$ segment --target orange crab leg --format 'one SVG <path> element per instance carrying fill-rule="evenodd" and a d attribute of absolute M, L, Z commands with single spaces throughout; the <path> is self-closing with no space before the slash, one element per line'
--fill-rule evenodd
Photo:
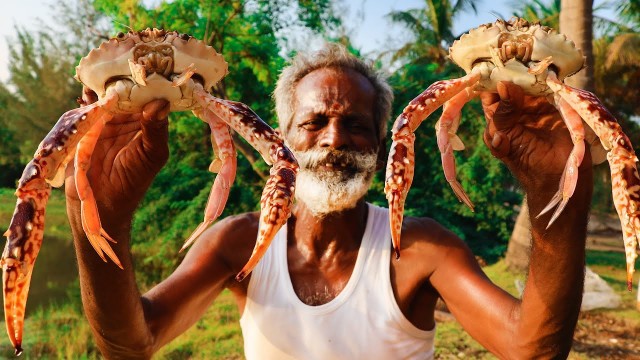
<path fill-rule="evenodd" d="M 123 268 L 117 256 L 107 241 L 116 242 L 106 232 L 102 227 L 98 212 L 97 205 L 87 175 L 89 168 L 93 151 L 100 135 L 105 125 L 105 121 L 97 121 L 79 142 L 77 146 L 77 150 L 75 160 L 75 183 L 79 198 L 81 201 L 81 215 L 82 225 L 85 232 L 90 243 L 99 256 L 106 262 L 105 253 L 119 268 Z"/>
<path fill-rule="evenodd" d="M 271 174 L 264 188 L 261 199 L 261 213 L 257 241 L 251 256 L 247 263 L 236 276 L 236 280 L 241 281 L 251 272 L 263 255 L 277 232 L 290 216 L 295 188 L 295 179 L 298 169 L 298 164 L 290 150 L 286 147 L 276 132 L 255 114 L 249 107 L 242 103 L 215 98 L 207 92 L 201 86 L 196 84 L 193 93 L 196 100 L 202 107 L 213 112 L 247 140 L 253 147 L 257 149 L 268 164 L 272 165 Z"/>
<path fill-rule="evenodd" d="M 585 131 L 583 125 L 582 119 L 578 113 L 563 99 L 559 95 L 555 95 L 553 103 L 559 111 L 570 133 L 574 147 L 570 154 L 561 178 L 558 192 L 554 195 L 549 203 L 540 213 L 537 217 L 546 213 L 558 205 L 547 226 L 547 229 L 554 222 L 564 209 L 575 190 L 578 179 L 578 168 L 582 162 L 585 154 Z"/>
<path fill-rule="evenodd" d="M 229 130 L 228 125 L 214 114 L 207 110 L 196 112 L 197 116 L 205 121 L 210 125 L 211 133 L 211 140 L 216 158 L 209 167 L 209 170 L 217 173 L 208 200 L 205 210 L 204 220 L 196 229 L 185 242 L 180 251 L 191 245 L 221 214 L 226 204 L 231 186 L 235 178 L 237 165 L 236 152 Z"/>
<path fill-rule="evenodd" d="M 631 292 L 633 284 L 634 263 L 637 256 L 638 239 L 640 238 L 640 178 L 636 164 L 638 160 L 630 141 L 624 133 L 613 115 L 604 107 L 596 96 L 590 92 L 570 87 L 559 81 L 551 70 L 547 79 L 548 86 L 572 107 L 593 130 L 600 139 L 605 149 L 610 150 L 607 155 L 611 170 L 613 201 L 618 214 L 621 220 L 626 258 L 627 274 L 627 288 Z"/>
<path fill-rule="evenodd" d="M 439 149 L 441 153 L 441 159 L 445 177 L 452 188 L 459 201 L 462 202 L 474 212 L 474 207 L 472 202 L 456 178 L 456 169 L 455 158 L 453 154 L 453 150 L 464 150 L 464 145 L 456 133 L 460 120 L 461 114 L 461 110 L 465 104 L 475 97 L 476 95 L 471 88 L 466 88 L 444 104 L 442 114 L 436 125 L 437 141 Z"/>
<path fill-rule="evenodd" d="M 415 162 L 415 155 L 414 148 L 415 136 L 414 132 L 424 119 L 450 99 L 467 88 L 474 86 L 480 78 L 480 73 L 472 73 L 457 79 L 436 82 L 411 101 L 395 121 L 392 131 L 392 144 L 389 154 L 386 172 L 385 189 L 386 197 L 389 203 L 389 211 L 392 241 L 397 259 L 400 255 L 400 238 L 405 200 L 413 179 Z"/>
<path fill-rule="evenodd" d="M 107 111 L 118 99 L 113 93 L 93 104 L 66 112 L 40 144 L 33 159 L 26 165 L 16 191 L 17 203 L 9 228 L 4 234 L 8 239 L 0 261 L 3 271 L 3 291 L 5 319 L 8 334 L 18 356 L 22 351 L 22 341 L 24 318 L 32 270 L 43 240 L 45 209 L 52 186 L 57 187 L 62 185 L 67 164 L 73 157 L 76 145 L 87 131 L 97 122 L 101 122 L 111 118 L 111 114 Z"/>

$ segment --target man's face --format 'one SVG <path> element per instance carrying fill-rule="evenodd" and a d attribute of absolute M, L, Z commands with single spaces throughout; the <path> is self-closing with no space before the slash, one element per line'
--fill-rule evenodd
<path fill-rule="evenodd" d="M 376 169 L 380 142 L 373 111 L 376 97 L 375 89 L 364 76 L 352 70 L 321 69 L 311 72 L 298 82 L 294 96 L 294 116 L 286 137 L 287 144 L 294 153 L 301 167 L 297 180 L 296 198 L 303 203 L 316 215 L 320 216 L 352 208 L 366 194 Z"/>

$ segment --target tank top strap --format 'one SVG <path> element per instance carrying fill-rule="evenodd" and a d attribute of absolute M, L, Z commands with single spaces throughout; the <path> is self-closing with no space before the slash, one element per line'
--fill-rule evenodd
<path fill-rule="evenodd" d="M 390 276 L 389 270 L 391 251 L 391 243 L 390 228 L 388 218 L 388 209 L 384 208 L 368 203 L 368 213 L 367 226 L 362 241 L 360 251 L 366 253 L 366 260 L 364 265 L 369 278 L 384 279 L 388 279 L 385 281 L 379 281 L 377 284 L 383 286 L 389 282 Z"/>
<path fill-rule="evenodd" d="M 261 259 L 251 273 L 248 288 L 248 298 L 254 301 L 262 301 L 270 296 L 275 295 L 282 296 L 284 293 L 283 289 L 286 288 L 286 281 L 288 281 L 288 270 L 286 266 L 286 253 L 288 224 L 286 222 L 277 233 Z M 280 265 L 285 264 L 284 268 Z"/>

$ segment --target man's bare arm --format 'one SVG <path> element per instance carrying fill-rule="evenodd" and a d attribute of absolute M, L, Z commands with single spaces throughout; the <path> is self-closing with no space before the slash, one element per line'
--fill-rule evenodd
<path fill-rule="evenodd" d="M 157 101 L 147 105 L 142 116 L 116 119 L 114 124 L 107 124 L 93 154 L 89 177 L 96 198 L 103 229 L 118 242 L 111 245 L 122 264 L 123 269 L 119 269 L 112 261 L 104 262 L 89 243 L 82 227 L 79 201 L 75 186 L 72 166 L 68 169 L 65 187 L 67 195 L 67 210 L 73 233 L 78 260 L 83 306 L 94 333 L 98 347 L 106 358 L 149 358 L 159 347 L 178 335 L 195 322 L 222 289 L 227 279 L 232 278 L 234 274 L 224 261 L 217 261 L 219 239 L 225 236 L 226 226 L 218 226 L 219 231 L 212 229 L 204 235 L 179 268 L 170 278 L 142 297 L 137 286 L 129 249 L 131 224 L 133 213 L 156 175 L 164 165 L 168 157 L 168 108 L 164 102 Z"/>
<path fill-rule="evenodd" d="M 503 160 L 522 184 L 527 194 L 531 215 L 533 242 L 528 277 L 522 300 L 517 300 L 490 282 L 475 263 L 472 255 L 465 246 L 449 246 L 445 257 L 431 277 L 431 281 L 466 330 L 484 346 L 502 358 L 545 358 L 566 357 L 571 347 L 572 337 L 579 312 L 584 273 L 586 227 L 592 188 L 591 158 L 587 155 L 580 169 L 577 187 L 567 207 L 554 223 L 547 229 L 550 215 L 534 218 L 547 204 L 557 190 L 564 164 L 572 147 L 571 140 L 566 132 L 545 130 L 560 126 L 558 115 L 543 104 L 522 104 L 523 94 L 513 87 L 503 88 L 501 96 L 510 100 L 498 104 L 495 98 L 484 97 L 483 101 L 489 122 L 485 140 L 495 156 Z M 544 109 L 538 114 L 525 112 L 538 107 Z M 518 117 L 531 122 L 525 125 L 518 123 Z"/>

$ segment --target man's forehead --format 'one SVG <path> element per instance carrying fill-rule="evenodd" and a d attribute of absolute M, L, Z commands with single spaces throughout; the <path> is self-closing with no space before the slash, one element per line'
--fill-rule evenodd
<path fill-rule="evenodd" d="M 299 81 L 295 89 L 294 96 L 294 103 L 298 111 L 303 108 L 324 106 L 323 110 L 328 110 L 328 108 L 334 111 L 344 110 L 344 107 L 360 104 L 370 106 L 375 102 L 376 91 L 370 81 L 363 75 L 351 69 L 333 68 L 323 68 L 312 71 Z"/>
<path fill-rule="evenodd" d="M 350 68 L 342 68 L 330 67 L 317 69 L 309 73 L 300 79 L 296 87 L 296 93 L 305 92 L 315 89 L 323 89 L 327 95 L 345 92 L 357 91 L 367 95 L 375 96 L 376 92 L 370 80 L 362 74 Z"/>

